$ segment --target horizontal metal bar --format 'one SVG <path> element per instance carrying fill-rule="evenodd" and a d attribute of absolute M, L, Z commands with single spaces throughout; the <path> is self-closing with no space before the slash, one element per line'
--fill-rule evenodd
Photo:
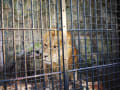
<path fill-rule="evenodd" d="M 45 31 L 50 30 L 51 30 L 51 29 L 45 28 L 0 28 L 1 32 L 3 30 L 41 30 L 45 29 Z M 51 31 L 55 30 L 57 29 L 52 29 L 53 30 Z"/>
<path fill-rule="evenodd" d="M 22 77 L 21 77 L 14 79 L 0 80 L 0 83 L 8 82 L 13 81 L 21 80 L 33 78 L 40 77 L 47 75 L 53 75 L 62 73 L 64 72 L 53 72 L 51 73 L 41 74 L 32 76 Z M 120 65 L 120 61 L 119 63 L 115 63 L 102 65 L 95 66 L 82 68 L 70 70 L 67 72 L 73 72 L 78 71 L 89 70 L 98 68 L 101 69 L 99 68 L 104 68 L 113 66 Z"/>
<path fill-rule="evenodd" d="M 113 29 L 108 29 L 102 28 L 100 29 L 70 29 L 67 31 L 88 31 L 97 32 L 95 31 L 102 32 L 106 32 L 106 31 L 110 32 L 111 31 L 120 32 L 120 30 L 116 30 L 116 31 Z M 1 32 L 3 29 L 4 31 L 11 30 L 11 31 L 16 30 L 23 30 L 21 31 L 26 30 L 44 30 L 45 29 L 45 31 L 49 30 L 52 31 L 56 30 L 58 29 L 52 29 L 42 28 L 0 28 Z M 61 29 L 59 29 L 57 30 L 60 30 L 61 32 Z"/>

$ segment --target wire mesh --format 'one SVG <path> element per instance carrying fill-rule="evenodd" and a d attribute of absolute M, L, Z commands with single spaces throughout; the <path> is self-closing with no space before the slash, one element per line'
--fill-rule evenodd
<path fill-rule="evenodd" d="M 120 88 L 120 60 L 119 53 L 120 49 L 119 32 L 120 25 L 119 24 L 120 20 L 119 19 L 120 12 L 119 8 L 120 0 L 0 0 L 0 90 L 116 90 Z"/>

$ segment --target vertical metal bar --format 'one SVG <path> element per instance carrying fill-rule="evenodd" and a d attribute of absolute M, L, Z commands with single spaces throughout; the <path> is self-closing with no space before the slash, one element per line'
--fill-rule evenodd
<path fill-rule="evenodd" d="M 2 43 L 3 43 L 2 38 L 2 30 L 0 30 L 0 72 L 2 72 L 3 68 L 3 56 Z M 1 74 L 1 76 L 2 76 L 2 75 Z"/>
<path fill-rule="evenodd" d="M 86 12 L 86 9 L 85 11 L 86 7 L 85 2 L 87 1 L 83 0 L 83 17 L 84 29 L 84 35 L 85 47 L 85 64 L 87 68 L 88 66 L 88 65 L 87 61 L 88 63 L 87 58 L 87 50 L 86 45 L 87 47 L 86 38 L 86 14 L 85 16 Z M 86 70 L 86 89 L 88 90 L 88 70 Z"/>
<path fill-rule="evenodd" d="M 81 60 L 81 55 L 80 50 L 81 52 L 80 44 L 81 46 L 80 39 L 81 41 L 80 34 L 80 27 L 79 14 L 80 13 L 79 10 L 80 12 L 79 6 L 80 8 L 79 3 L 80 3 L 79 0 L 77 0 L 76 4 L 77 6 L 76 5 L 77 11 L 77 17 L 78 29 L 78 57 L 79 63 L 79 67 L 80 69 L 82 64 L 80 63 L 82 63 Z M 82 90 L 83 89 L 82 84 L 82 75 L 80 74 L 82 74 L 80 70 L 79 73 L 80 77 L 79 75 L 80 81 L 80 89 Z"/>
<path fill-rule="evenodd" d="M 114 50 L 114 37 L 115 35 L 113 26 L 113 22 L 112 21 L 113 17 L 112 12 L 113 14 L 112 6 L 113 8 L 112 4 L 112 0 L 110 0 L 110 22 L 111 26 L 110 24 L 112 32 L 112 36 L 111 41 L 112 39 L 112 44 L 111 49 L 112 47 L 112 51 L 113 57 L 114 55 L 113 53 L 115 52 L 113 52 Z M 113 58 L 112 56 L 112 64 L 114 60 L 113 61 L 114 57 Z"/>
<path fill-rule="evenodd" d="M 19 13 L 17 17 L 18 21 L 18 27 L 17 30 L 18 28 L 18 33 L 20 33 L 19 28 Z M 19 2 L 19 0 L 17 0 L 17 5 Z M 20 45 L 20 39 L 19 41 L 19 47 Z M 18 9 L 18 5 L 17 8 Z M 18 11 L 19 11 L 20 10 L 18 10 Z"/>
<path fill-rule="evenodd" d="M 13 31 L 13 50 L 14 48 L 13 53 L 14 56 L 12 57 L 14 57 L 15 67 L 14 66 L 15 70 L 15 78 L 17 78 L 17 69 L 16 56 L 16 50 L 15 37 L 16 39 L 15 35 L 15 31 Z M 12 28 L 14 28 L 14 0 L 12 0 Z M 17 84 L 15 80 L 15 89 L 17 90 Z"/>
<path fill-rule="evenodd" d="M 110 10 L 111 8 L 110 12 L 111 18 L 110 16 L 111 21 L 110 21 L 112 33 L 112 55 L 113 55 L 112 59 L 112 63 L 114 63 L 114 59 L 115 55 L 114 53 L 114 49 L 116 49 L 114 45 L 115 41 L 114 38 L 115 40 L 115 34 L 114 25 L 113 18 L 116 18 L 112 16 L 114 15 L 112 15 L 113 13 L 113 8 L 112 4 L 113 6 L 113 2 L 114 1 L 110 0 Z"/>
<path fill-rule="evenodd" d="M 51 67 L 51 72 L 53 72 L 52 66 L 53 68 L 52 63 L 52 54 L 51 49 L 52 51 L 51 46 L 51 37 L 52 37 L 50 32 L 51 28 L 51 17 L 50 8 L 50 4 L 51 0 L 48 0 L 48 10 L 49 22 L 49 27 L 50 31 L 49 29 L 49 35 L 50 47 L 50 55 Z M 54 90 L 54 80 L 53 82 L 54 78 L 52 76 L 52 90 Z"/>
<path fill-rule="evenodd" d="M 51 49 L 52 51 L 51 44 L 51 32 L 50 34 L 51 28 L 51 19 L 50 6 L 50 0 L 48 0 L 48 25 L 49 33 L 49 37 L 50 49 L 49 48 L 50 52 L 50 56 L 51 68 L 51 72 L 53 72 L 52 67 L 52 54 Z M 53 86 L 54 88 L 53 83 L 53 79 L 52 75 L 50 75 L 52 79 L 52 89 L 54 89 Z M 49 83 L 49 89 L 50 87 L 50 81 Z M 48 80 L 49 80 L 49 79 L 48 78 Z"/>
<path fill-rule="evenodd" d="M 43 35 L 42 37 L 43 33 L 43 26 L 42 17 L 43 19 L 42 14 L 42 0 L 40 0 L 40 22 L 41 34 L 41 40 L 42 52 L 41 59 L 42 57 L 42 61 L 41 64 L 42 62 L 42 67 L 41 67 L 43 70 L 43 75 L 45 73 L 43 67 L 44 69 L 43 56 Z M 44 79 L 43 84 L 43 90 L 45 90 L 45 85 L 46 87 L 45 82 L 45 76 L 43 76 L 43 81 Z"/>
<path fill-rule="evenodd" d="M 98 19 L 97 14 L 97 5 L 95 4 L 97 4 L 96 0 L 94 0 L 95 7 L 94 11 L 95 9 L 95 23 L 96 35 L 96 49 L 97 61 L 97 65 L 99 65 L 98 54 L 99 56 L 98 49 L 98 37 L 97 24 L 97 17 Z M 99 88 L 100 84 L 99 81 L 100 83 L 99 76 L 99 68 L 97 68 L 97 72 L 98 84 L 98 90 L 100 90 L 100 86 Z"/>
<path fill-rule="evenodd" d="M 67 38 L 66 37 L 67 37 L 67 30 L 66 30 L 66 8 L 65 7 L 66 7 L 65 0 L 60 0 L 60 12 L 61 12 L 62 41 L 63 43 L 62 43 L 62 55 L 63 56 L 62 59 L 63 59 L 64 90 L 67 90 L 68 89 L 68 79 L 67 79 L 67 73 L 66 72 L 67 69 L 65 68 L 65 64 L 68 69 L 68 63 L 66 62 L 68 58 L 67 58 L 68 56 L 67 55 L 64 55 L 68 53 L 66 52 L 67 50 L 64 50 L 67 49 L 67 42 L 66 41 L 67 41 Z M 66 58 L 66 61 L 65 61 Z M 64 48 L 66 48 L 64 49 Z M 65 45 L 64 45 L 65 44 Z M 66 70 L 65 69 L 66 69 Z"/>
<path fill-rule="evenodd" d="M 46 24 L 45 28 L 48 28 L 48 21 L 47 23 L 48 19 L 47 21 L 47 14 L 48 16 L 47 11 L 48 7 L 47 6 L 47 0 L 45 0 L 45 9 L 46 7 L 45 12 L 46 19 L 45 24 Z"/>
<path fill-rule="evenodd" d="M 2 30 L 0 30 L 0 72 L 2 72 L 2 74 L 3 74 L 2 70 L 3 72 L 3 56 L 2 43 L 3 45 L 2 36 Z M 1 22 L 0 28 L 4 28 L 2 26 L 3 22 L 2 24 L 2 4 L 1 0 L 0 1 L 0 16 L 1 14 L 0 21 L 1 19 L 0 24 Z M 2 75 L 1 74 L 1 76 L 2 76 Z"/>
<path fill-rule="evenodd" d="M 94 3 L 90 0 L 89 0 L 89 4 L 90 16 L 90 31 L 91 29 L 90 34 L 90 38 L 91 44 L 90 42 L 91 54 L 91 63 L 93 66 L 94 62 L 92 59 L 93 59 L 93 54 L 92 56 L 93 52 L 93 39 L 92 34 L 93 36 L 92 26 L 93 22 L 92 24 L 92 17 L 93 19 L 92 12 L 92 3 Z M 94 69 L 92 69 L 92 90 L 94 90 Z"/>
<path fill-rule="evenodd" d="M 59 30 L 60 32 L 59 27 L 59 18 L 58 5 L 58 0 L 56 0 L 56 17 L 57 23 L 56 21 L 57 25 L 56 27 L 57 29 L 57 34 L 58 46 L 58 58 L 59 68 L 59 72 L 61 72 L 61 62 L 60 59 L 61 61 L 60 54 L 60 45 L 59 41 L 60 43 L 59 36 Z M 62 90 L 62 86 L 61 73 L 59 73 L 59 78 L 60 84 L 59 88 L 60 86 L 60 90 Z"/>
<path fill-rule="evenodd" d="M 39 11 L 38 7 L 39 5 L 38 1 L 40 0 L 37 0 L 37 20 L 39 17 L 38 9 Z M 37 22 L 37 27 L 39 33 L 39 19 Z"/>
<path fill-rule="evenodd" d="M 117 58 L 119 58 L 119 51 L 120 53 L 119 48 L 120 48 L 119 45 L 120 45 L 119 40 L 119 33 L 117 31 L 119 25 L 117 15 L 118 11 L 116 10 L 118 10 L 117 5 L 117 0 L 115 0 L 114 4 L 115 2 L 115 15 L 116 23 L 115 21 L 116 27 L 115 29 L 116 33 L 116 43 L 117 51 L 116 49 L 117 54 Z M 120 59 L 117 59 L 117 63 L 119 60 Z M 118 4 L 119 4 L 119 3 L 118 2 Z"/>
<path fill-rule="evenodd" d="M 109 41 L 108 38 L 109 40 L 108 33 L 108 21 L 107 16 L 108 18 L 107 9 L 107 0 L 105 0 L 105 20 L 106 18 L 105 26 L 107 33 L 106 31 L 107 35 L 107 63 L 109 63 L 109 49 L 108 46 L 109 48 L 108 41 Z"/>
<path fill-rule="evenodd" d="M 25 42 L 25 30 L 24 30 L 23 31 L 23 45 L 24 57 L 24 62 L 25 66 L 24 67 L 25 73 L 25 77 L 27 77 L 27 66 L 26 55 Z M 22 28 L 24 29 L 24 4 L 24 0 L 22 0 Z M 25 79 L 25 90 L 27 90 L 27 79 Z"/>
<path fill-rule="evenodd" d="M 72 42 L 72 47 L 68 47 L 71 48 L 72 48 L 72 57 L 73 65 L 72 69 L 76 69 L 75 68 L 74 56 L 74 52 L 73 39 L 73 20 L 72 7 L 72 0 L 70 0 L 70 8 L 71 20 L 71 31 L 72 29 L 71 33 L 72 37 L 71 36 Z M 73 83 L 73 89 L 75 89 L 75 72 L 73 72 L 73 80 L 74 78 Z M 71 73 L 72 73 L 72 72 L 71 71 Z"/>
<path fill-rule="evenodd" d="M 107 46 L 106 44 L 107 48 L 107 64 L 111 62 L 110 61 L 109 58 L 110 60 L 109 55 L 109 46 L 110 48 L 109 43 L 109 36 L 108 32 L 109 34 L 108 27 L 108 16 L 107 12 L 108 14 L 107 8 L 108 8 L 107 4 L 107 0 L 105 0 L 105 18 L 106 22 L 105 23 L 105 27 L 107 31 L 106 30 L 107 36 Z M 108 90 L 110 90 L 110 81 L 108 79 Z M 107 74 L 109 75 L 109 69 Z M 109 76 L 108 77 L 109 79 Z"/>
<path fill-rule="evenodd" d="M 31 0 L 31 13 L 32 25 L 32 37 L 33 49 L 33 54 L 34 66 L 34 75 L 36 75 L 36 65 L 35 56 L 35 52 L 34 39 L 34 30 L 33 32 L 34 27 L 34 23 L 33 10 L 33 0 Z M 37 90 L 37 84 L 36 77 L 34 78 L 35 82 L 34 81 L 35 84 L 35 90 Z"/>
<path fill-rule="evenodd" d="M 51 23 L 52 27 L 55 27 L 56 29 L 56 22 L 57 24 L 56 20 L 56 16 L 55 18 L 56 14 L 56 7 L 55 3 L 56 5 L 56 0 L 52 0 L 53 8 L 53 16 L 51 16 Z"/>
<path fill-rule="evenodd" d="M 112 18 L 113 20 L 113 14 L 112 16 L 113 13 L 112 6 L 113 8 L 112 3 L 113 5 L 112 0 L 110 0 L 110 17 L 111 21 L 110 21 L 112 33 L 112 47 L 111 45 L 112 49 L 111 55 L 113 55 L 111 59 L 112 59 L 112 63 L 114 63 L 115 54 L 114 53 L 114 49 L 116 49 L 114 45 L 115 43 L 115 39 L 114 41 L 115 37 L 115 31 L 113 25 Z M 114 73 L 115 69 L 114 65 L 112 68 L 113 68 L 112 71 L 112 73 Z M 115 85 L 115 80 L 111 81 L 113 82 L 113 85 Z M 113 78 L 114 80 L 115 78 L 115 74 L 113 74 Z"/>
<path fill-rule="evenodd" d="M 114 7 L 116 7 L 116 2 L 115 1 L 117 0 L 113 1 L 112 0 L 110 1 L 111 3 L 110 7 L 111 5 L 111 23 L 112 23 L 111 28 L 113 29 L 112 38 L 113 39 L 112 42 L 112 48 L 114 49 L 112 49 L 114 53 L 113 57 L 114 55 L 113 59 L 113 63 L 115 63 L 117 59 L 117 50 L 119 50 L 116 44 L 117 42 L 116 38 L 117 36 L 118 31 L 117 33 L 116 30 L 116 26 L 117 22 L 116 21 L 117 18 L 116 15 L 117 17 L 116 13 L 117 15 L 116 9 L 118 9 Z M 112 21 L 112 20 L 113 20 L 114 21 Z M 115 58 L 116 58 L 116 59 L 115 60 Z"/>
<path fill-rule="evenodd" d="M 61 12 L 62 14 L 62 23 L 63 35 L 64 39 L 63 37 L 64 41 L 64 48 L 67 49 L 67 29 L 66 16 L 66 4 L 65 0 L 63 0 L 61 1 L 62 5 L 61 4 L 62 8 L 61 6 L 62 10 Z M 65 63 L 66 67 L 66 70 L 68 70 L 68 61 L 67 63 L 68 59 L 67 50 L 64 50 L 64 55 L 65 53 L 64 58 L 65 59 L 66 59 Z"/>
<path fill-rule="evenodd" d="M 104 61 L 105 63 L 104 58 L 104 44 L 103 46 L 104 42 L 104 37 L 103 33 L 104 35 L 103 24 L 103 10 L 102 6 L 103 8 L 102 3 L 103 3 L 102 0 L 100 2 L 100 8 L 101 12 L 100 15 L 100 19 L 101 31 L 101 36 L 102 48 L 102 54 L 101 52 L 102 56 L 102 63 L 104 66 Z M 103 73 L 102 77 L 103 81 L 102 80 L 103 85 L 103 89 L 105 89 L 105 72 L 104 67 L 102 67 L 103 72 L 102 75 Z"/>
<path fill-rule="evenodd" d="M 2 77 L 3 79 L 4 74 L 3 76 L 3 64 L 4 66 L 3 61 L 3 55 L 2 44 L 3 44 L 2 37 L 2 30 L 0 30 L 0 70 L 1 76 L 0 81 Z M 1 2 L 0 1 L 0 3 L 1 3 Z M 1 7 L 0 6 L 0 8 L 1 8 Z"/>
<path fill-rule="evenodd" d="M 20 33 L 19 27 L 20 27 L 19 23 L 20 19 L 20 15 L 18 13 L 17 19 L 18 17 L 18 26 L 17 28 L 19 35 Z M 20 35 L 18 40 L 20 41 L 18 42 L 19 48 L 19 52 L 21 52 L 21 50 L 20 45 L 21 47 Z M 19 4 L 19 0 L 17 0 L 17 4 Z M 18 8 L 19 8 L 17 5 L 18 12 L 20 12 Z M 20 75 L 21 77 L 21 72 Z M 20 66 L 21 68 L 21 65 Z"/>
<path fill-rule="evenodd" d="M 118 28 L 119 24 L 118 21 L 119 17 L 118 19 L 117 16 L 118 11 L 116 10 L 118 10 L 117 5 L 117 0 L 115 0 L 114 4 L 115 2 L 115 20 L 116 18 L 115 27 L 116 25 L 115 30 L 117 35 L 116 36 L 117 48 L 117 58 L 120 58 L 119 57 L 119 51 L 120 53 L 119 48 L 120 50 L 119 44 L 120 46 L 119 39 L 119 35 L 120 33 L 118 33 Z M 118 59 L 117 59 L 118 61 L 117 62 L 120 60 Z"/>
<path fill-rule="evenodd" d="M 5 49 L 4 36 L 4 29 L 2 32 L 2 45 L 3 59 L 3 78 L 5 81 L 6 77 L 6 67 L 5 54 Z M 1 28 L 4 28 L 4 18 L 3 15 L 4 17 L 3 10 L 3 0 L 1 0 Z M 6 85 L 6 83 L 4 83 L 4 90 L 7 90 Z"/>
<path fill-rule="evenodd" d="M 117 5 L 117 0 L 115 2 L 116 9 L 115 7 L 116 11 L 115 9 L 116 15 L 116 28 L 117 30 L 115 31 L 118 31 L 119 24 L 118 26 L 119 22 L 118 21 L 119 17 L 118 19 L 117 14 L 120 12 L 118 10 L 120 9 L 118 8 L 119 2 Z M 118 33 L 117 34 L 117 49 L 118 47 L 117 51 L 118 49 L 117 54 L 117 58 L 119 58 L 120 58 L 120 39 L 119 41 L 120 32 Z M 118 61 L 117 62 L 120 60 L 118 59 L 117 59 Z"/>
<path fill-rule="evenodd" d="M 120 62 L 120 58 L 119 57 L 120 57 L 119 55 L 119 44 L 118 43 L 119 43 L 119 38 L 120 36 L 118 36 L 118 32 L 117 33 L 118 25 L 117 24 L 120 24 L 117 22 L 117 19 L 119 19 L 119 18 L 117 18 L 117 14 L 118 12 L 117 12 L 117 4 L 119 4 L 119 3 L 117 3 L 117 0 L 114 1 L 114 3 L 115 5 L 114 5 L 114 9 L 115 9 L 114 14 L 115 15 L 115 28 L 114 29 L 115 30 L 115 37 L 114 38 L 116 42 L 114 42 L 115 43 L 115 47 L 117 47 L 117 48 L 115 48 L 115 54 L 117 55 L 114 57 L 114 60 L 116 58 L 116 61 L 118 63 L 118 61 Z M 114 79 L 119 79 L 116 77 L 117 74 L 116 74 L 117 65 L 116 68 L 115 67 L 113 67 L 113 72 L 114 74 L 113 75 L 114 75 Z M 117 88 L 117 80 L 114 80 L 115 81 L 115 84 Z M 117 60 L 119 60 L 117 61 Z M 119 58 L 119 59 L 118 58 Z M 120 70 L 120 69 L 119 70 Z M 120 72 L 119 73 L 120 73 Z M 119 88 L 119 87 L 118 87 Z M 115 89 L 116 89 L 116 88 Z"/>
<path fill-rule="evenodd" d="M 41 23 L 42 25 L 41 20 L 41 0 L 37 0 L 37 20 L 38 18 L 37 25 L 37 30 L 38 34 L 41 34 L 40 29 L 42 31 Z M 40 58 L 39 59 L 39 63 L 38 61 L 39 65 L 40 69 L 39 68 L 40 73 L 38 74 L 41 74 L 41 66 L 43 70 L 43 67 L 40 65 L 44 65 L 40 63 L 42 63 Z M 41 56 L 38 57 L 41 57 L 43 55 L 40 55 L 41 54 L 43 53 L 41 51 L 42 47 L 39 47 L 39 55 Z M 42 38 L 38 39 L 38 43 L 40 44 L 42 44 L 41 40 L 43 39 L 40 39 Z M 41 77 L 39 77 L 39 78 L 41 82 Z M 38 9 L 39 7 L 40 5 L 40 9 Z M 40 18 L 39 20 L 39 16 L 40 14 Z M 44 80 L 43 83 L 44 85 Z M 37 87 L 40 88 L 42 87 Z M 42 46 L 43 45 L 41 45 L 41 46 Z M 43 85 L 43 87 L 44 87 L 44 86 Z"/>
<path fill-rule="evenodd" d="M 51 30 L 51 14 L 50 10 L 51 6 L 50 8 L 51 4 L 50 6 L 51 0 L 48 0 L 48 11 L 49 21 L 48 19 L 49 23 L 49 27 Z"/>

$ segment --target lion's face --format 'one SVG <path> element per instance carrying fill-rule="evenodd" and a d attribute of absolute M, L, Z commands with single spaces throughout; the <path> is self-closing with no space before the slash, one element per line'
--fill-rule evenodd
<path fill-rule="evenodd" d="M 72 70 L 73 68 L 73 60 L 75 64 L 75 68 L 79 67 L 78 66 L 77 51 L 75 47 L 72 47 L 72 40 L 71 33 L 69 32 L 67 32 L 67 38 L 66 42 L 67 44 L 67 48 L 64 48 L 64 60 L 63 59 L 63 52 L 62 54 L 63 50 L 62 47 L 63 43 L 62 36 L 62 32 L 60 31 L 56 32 L 58 31 L 48 31 L 50 32 L 46 32 L 43 36 L 43 60 L 45 61 L 44 63 L 44 67 L 45 73 L 48 73 L 51 69 L 55 72 L 60 70 L 60 68 L 62 72 L 63 70 L 63 61 L 64 61 L 66 70 Z M 73 78 L 73 74 L 70 74 L 69 77 L 71 81 Z M 65 55 L 67 55 L 67 59 L 65 56 Z M 74 61 L 73 58 L 73 54 L 74 56 Z M 64 46 L 66 45 L 65 43 Z M 74 49 L 74 53 L 73 51 Z M 51 66 L 52 64 L 52 68 Z"/>
<path fill-rule="evenodd" d="M 55 31 L 50 31 L 46 33 L 45 33 L 43 37 L 43 60 L 47 61 L 46 62 L 51 64 L 51 62 L 55 62 L 58 63 L 58 56 L 62 54 L 62 49 L 61 51 L 62 47 L 61 43 L 62 45 L 61 34 L 59 34 L 59 50 L 58 47 L 58 41 L 57 32 Z"/>

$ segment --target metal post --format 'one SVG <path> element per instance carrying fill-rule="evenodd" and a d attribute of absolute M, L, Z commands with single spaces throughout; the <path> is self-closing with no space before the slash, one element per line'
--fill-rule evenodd
<path fill-rule="evenodd" d="M 27 66 L 26 55 L 25 42 L 25 30 L 24 30 L 23 31 L 23 45 L 24 57 L 24 62 L 25 66 L 24 67 L 25 73 L 25 77 L 27 77 Z M 22 28 L 24 29 L 24 4 L 24 0 L 22 0 Z M 27 90 L 27 79 L 25 79 L 25 90 Z M 18 26 L 18 28 L 19 28 L 19 27 Z"/>
<path fill-rule="evenodd" d="M 61 13 L 62 26 L 63 34 L 62 33 L 63 40 L 63 44 L 62 42 L 63 47 L 62 51 L 63 49 L 63 65 L 64 79 L 64 89 L 67 90 L 68 88 L 68 82 L 69 84 L 68 79 L 68 75 L 66 71 L 67 69 L 68 71 L 68 58 L 67 45 L 67 29 L 66 16 L 66 4 L 65 0 L 61 0 L 60 4 L 61 3 L 60 7 L 61 5 L 61 11 L 62 15 Z"/>
<path fill-rule="evenodd" d="M 66 16 L 66 5 L 65 0 L 62 0 L 62 21 L 63 31 L 63 35 L 64 39 L 63 37 L 64 41 L 64 49 L 65 47 L 64 52 L 65 56 L 63 57 L 67 60 L 65 61 L 66 69 L 68 68 L 68 63 L 67 65 L 68 61 L 67 63 L 68 56 L 66 50 L 67 52 L 66 48 L 67 50 L 67 29 Z"/>
<path fill-rule="evenodd" d="M 16 60 L 16 48 L 15 35 L 15 29 L 13 32 L 13 50 L 14 48 L 13 52 L 14 56 L 12 57 L 14 57 L 15 67 L 14 65 L 15 71 L 15 75 L 14 75 L 16 79 L 17 77 L 17 67 L 16 63 L 17 65 Z M 14 0 L 12 0 L 12 28 L 14 28 Z M 15 80 L 15 89 L 17 90 L 17 84 Z"/>
<path fill-rule="evenodd" d="M 33 49 L 33 59 L 34 63 L 33 61 L 34 69 L 34 75 L 36 75 L 36 67 L 35 54 L 35 42 L 34 38 L 35 40 L 34 34 L 34 30 L 32 30 L 32 37 Z M 34 29 L 34 21 L 33 8 L 33 0 L 31 0 L 31 13 L 32 25 L 32 29 Z M 34 89 L 37 90 L 37 81 L 35 76 L 34 81 L 35 85 Z"/>
<path fill-rule="evenodd" d="M 4 29 L 2 32 L 2 58 L 3 60 L 2 61 L 4 66 L 3 67 L 3 78 L 6 79 L 6 70 L 5 57 L 5 51 L 4 38 Z M 1 0 L 1 28 L 4 28 L 4 22 L 3 15 L 4 17 L 3 10 L 3 0 Z M 6 83 L 4 83 L 4 90 L 6 90 Z"/>
<path fill-rule="evenodd" d="M 2 39 L 2 31 L 0 31 L 0 72 L 2 72 L 3 66 L 3 57 L 2 46 L 2 42 L 3 44 Z"/>

